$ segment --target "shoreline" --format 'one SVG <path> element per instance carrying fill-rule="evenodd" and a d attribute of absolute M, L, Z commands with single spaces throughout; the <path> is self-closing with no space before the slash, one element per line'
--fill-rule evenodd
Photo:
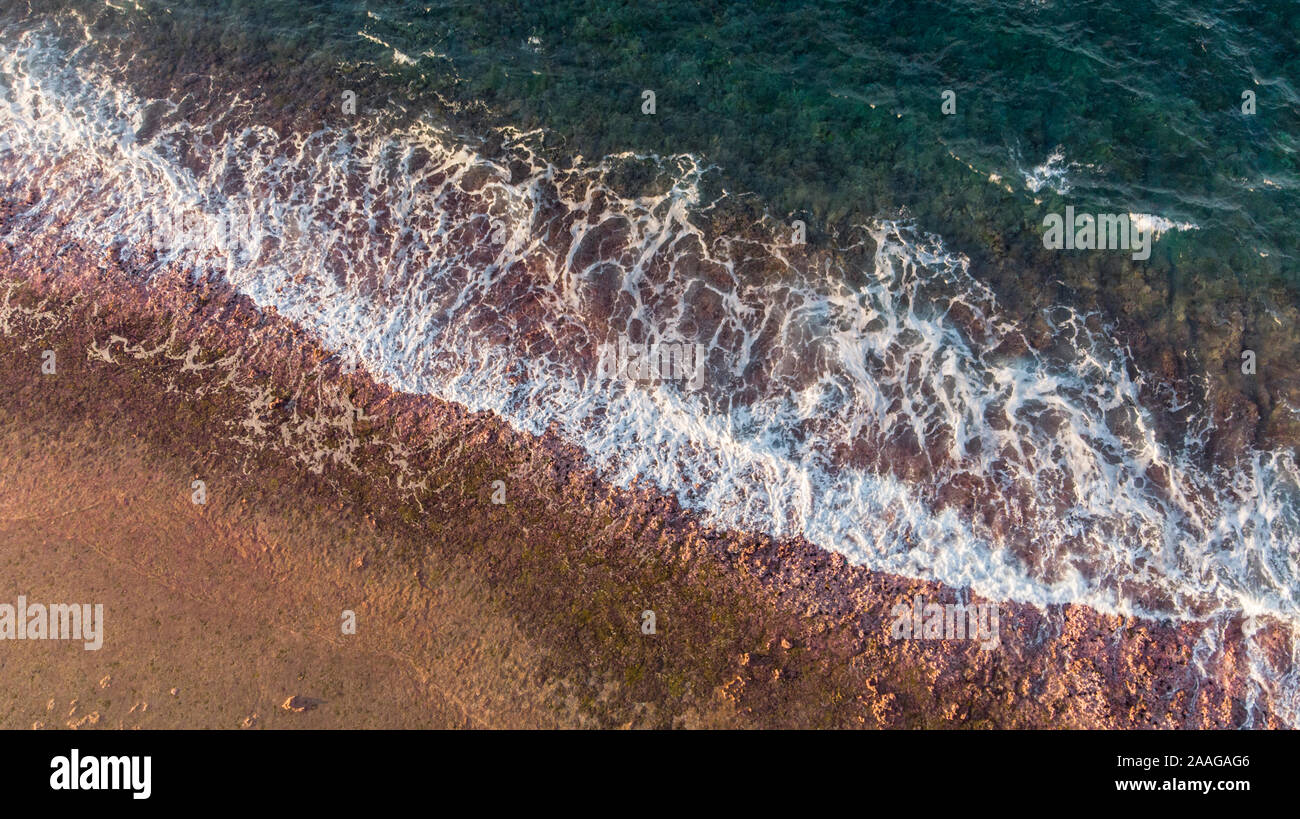
<path fill-rule="evenodd" d="M 484 413 L 474 414 L 431 397 L 398 394 L 362 374 L 342 375 L 328 352 L 284 319 L 260 312 L 219 282 L 190 283 L 186 273 L 172 269 L 145 290 L 111 250 L 92 251 L 60 240 L 56 227 L 35 240 L 26 265 L 3 247 L 5 418 L 19 430 L 95 429 L 107 439 L 138 434 L 147 457 L 212 476 L 208 514 L 221 516 L 237 541 L 272 521 L 338 518 L 372 532 L 374 540 L 354 553 L 300 545 L 310 555 L 414 581 L 414 586 L 383 585 L 395 613 L 417 610 L 448 592 L 436 566 L 461 565 L 502 617 L 499 643 L 507 655 L 518 648 L 531 659 L 516 696 L 535 706 L 517 725 L 550 713 L 555 724 L 612 727 L 1237 727 L 1249 721 L 1240 617 L 1228 623 L 1161 623 L 1099 614 L 1082 606 L 1035 607 L 1001 602 L 1001 647 L 985 652 L 970 642 L 889 639 L 892 607 L 919 594 L 942 605 L 961 599 L 951 588 L 869 571 L 805 542 L 714 530 L 656 491 L 614 488 L 601 481 L 577 450 L 550 434 L 535 439 Z M 1212 681 L 1190 669 L 1198 641 L 1212 627 L 1228 633 Z M 39 382 L 43 349 L 57 350 L 64 403 L 50 403 Z M 417 628 L 396 616 L 385 637 L 393 645 L 427 646 Z M 500 680 L 499 667 L 479 656 L 462 664 L 473 680 Z M 1250 722 L 1258 727 L 1281 727 L 1281 720 L 1257 706 Z M 643 635 L 638 618 L 645 609 L 656 611 L 657 634 Z M 495 480 L 506 480 L 507 503 L 492 503 Z M 328 703 L 305 716 L 330 725 Z M 287 583 L 307 590 L 315 581 L 305 575 Z M 468 623 L 459 632 L 468 641 L 477 627 Z"/>

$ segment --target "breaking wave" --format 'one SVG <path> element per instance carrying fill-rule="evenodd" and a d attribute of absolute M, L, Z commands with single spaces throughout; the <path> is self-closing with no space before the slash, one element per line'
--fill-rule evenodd
<path fill-rule="evenodd" d="M 0 64 L 0 159 L 10 200 L 30 201 L 0 232 L 21 255 L 24 235 L 52 227 L 109 249 L 144 271 L 180 262 L 200 276 L 221 276 L 263 308 L 273 308 L 398 390 L 429 394 L 493 413 L 534 434 L 552 428 L 579 445 L 613 483 L 649 481 L 717 525 L 806 539 L 874 569 L 966 587 L 990 598 L 1038 603 L 1082 603 L 1107 612 L 1201 620 L 1230 613 L 1300 625 L 1297 573 L 1300 476 L 1293 453 L 1254 451 L 1234 466 L 1205 467 L 1201 453 L 1209 422 L 1193 420 L 1180 447 L 1163 446 L 1141 397 L 1145 378 L 1099 318 L 1057 306 L 1042 315 L 1051 343 L 1032 343 L 960 257 L 911 223 L 882 218 L 823 252 L 792 243 L 789 228 L 767 219 L 715 234 L 709 202 L 700 202 L 701 159 L 621 154 L 563 169 L 538 158 L 532 134 L 507 132 L 502 159 L 491 159 L 470 140 L 425 120 L 395 128 L 375 123 L 282 135 L 256 121 L 236 98 L 218 121 L 186 122 L 172 101 L 139 99 L 102 69 L 79 65 L 39 31 L 14 34 Z M 650 383 L 600 377 L 596 350 L 621 340 L 637 346 L 678 339 L 704 345 L 706 376 L 699 391 L 668 379 Z M 1259 662 L 1258 691 L 1294 725 L 1298 702 L 1294 640 L 1288 668 Z M 628 196 L 616 183 L 632 167 L 655 177 L 651 192 Z M 1055 180 L 1050 161 L 1034 179 Z"/>

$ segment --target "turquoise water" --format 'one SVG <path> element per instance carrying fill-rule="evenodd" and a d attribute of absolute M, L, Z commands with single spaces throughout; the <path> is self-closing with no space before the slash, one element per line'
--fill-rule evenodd
<path fill-rule="evenodd" d="M 1023 178 L 1058 152 L 1070 203 L 1095 210 L 1151 213 L 1207 231 L 1179 262 L 1206 274 L 1296 280 L 1300 129 L 1300 7 L 1293 3 L 1053 3 L 631 2 L 505 3 L 487 2 L 203 3 L 195 18 L 353 59 L 364 59 L 462 104 L 482 103 L 500 124 L 547 129 L 558 152 L 596 157 L 622 151 L 697 154 L 718 167 L 717 186 L 760 194 L 775 212 L 811 216 L 814 230 L 906 208 L 935 231 L 977 243 L 992 230 L 1011 235 L 1039 214 Z M 1242 91 L 1256 92 L 1256 114 L 1242 114 Z M 655 115 L 642 114 L 642 91 L 656 92 Z M 956 114 L 941 113 L 943 91 L 955 92 Z M 173 18 L 185 20 L 184 3 L 168 3 Z M 995 174 L 1011 186 L 1012 194 L 987 179 Z M 416 62 L 395 61 L 393 48 Z"/>
<path fill-rule="evenodd" d="M 1149 213 L 1202 227 L 1194 246 L 1164 245 L 1181 273 L 1296 283 L 1300 192 L 1300 7 L 1291 2 L 1235 3 L 1005 2 L 891 3 L 799 2 L 385 2 L 216 2 L 124 3 L 125 14 L 85 4 L 104 26 L 155 26 L 178 47 L 197 34 L 200 52 L 258 52 L 268 61 L 295 59 L 307 52 L 341 63 L 374 62 L 412 106 L 435 106 L 428 93 L 488 111 L 496 124 L 545 129 L 557 154 L 596 157 L 624 151 L 698 155 L 718 169 L 711 182 L 734 193 L 753 192 L 776 214 L 806 216 L 815 235 L 848 221 L 906 209 L 927 227 L 977 250 L 1001 248 L 1027 227 L 1038 230 L 1040 210 L 1058 208 L 1052 184 L 1039 189 L 1046 201 L 1035 205 L 1024 174 L 1046 163 L 1068 187 L 1068 202 L 1094 210 Z M 642 114 L 642 91 L 656 92 L 656 114 Z M 1242 91 L 1256 92 L 1256 114 L 1242 114 Z M 955 92 L 956 114 L 941 113 L 943 91 Z"/>
<path fill-rule="evenodd" d="M 485 101 L 508 122 L 559 132 L 570 147 L 591 157 L 626 150 L 700 154 L 720 167 L 738 189 L 758 191 L 780 211 L 807 212 L 820 221 L 908 208 L 943 234 L 978 235 L 977 225 L 1004 228 L 1035 214 L 1026 199 L 987 190 L 986 176 L 997 173 L 1023 195 L 1022 175 L 1062 148 L 1073 202 L 1096 209 L 1153 213 L 1221 231 L 1223 262 L 1247 263 L 1284 276 L 1294 275 L 1300 122 L 1300 9 L 1293 3 L 1236 4 L 1204 3 L 851 3 L 823 2 L 729 3 L 370 3 L 353 25 L 421 61 L 412 71 L 455 68 L 458 97 Z M 1241 114 L 1242 90 L 1256 91 L 1256 115 Z M 656 115 L 642 115 L 640 93 L 655 90 Z M 941 93 L 955 91 L 956 114 L 941 113 Z"/>

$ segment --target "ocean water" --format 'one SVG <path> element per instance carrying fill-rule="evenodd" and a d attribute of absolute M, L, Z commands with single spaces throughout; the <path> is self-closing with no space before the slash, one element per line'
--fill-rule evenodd
<path fill-rule="evenodd" d="M 1169 379 L 1132 351 L 1114 313 L 1046 286 L 1036 220 L 1062 207 L 1131 214 L 1159 230 L 1151 262 L 1061 260 L 1049 275 L 1082 280 L 1099 264 L 1196 287 L 1217 286 L 1283 306 L 1295 291 L 1296 8 L 1282 4 L 1203 11 L 1158 3 L 1141 15 L 1113 4 L 918 4 L 870 10 L 835 4 L 456 4 L 108 3 L 7 10 L 0 70 L 0 156 L 6 197 L 26 204 L 1 232 L 20 254 L 24 236 L 54 226 L 147 269 L 174 262 L 229 281 L 391 385 L 495 412 L 525 431 L 559 430 L 619 485 L 649 481 L 718 525 L 806 539 L 871 568 L 946 582 L 998 600 L 1068 603 L 1171 620 L 1247 620 L 1246 635 L 1279 623 L 1290 637 L 1288 663 L 1249 649 L 1254 697 L 1295 725 L 1300 702 L 1294 634 L 1300 623 L 1300 479 L 1293 442 L 1216 452 L 1209 361 L 1185 379 Z M 674 378 L 609 377 L 600 348 L 696 343 L 706 350 L 700 389 Z M 331 110 L 314 119 L 300 81 L 302 64 L 319 71 Z M 994 258 L 1025 273 L 1019 291 L 991 272 Z M 1218 647 L 1211 629 L 1197 659 L 1211 676 Z M 357 115 L 334 108 L 355 81 Z M 939 113 L 943 89 L 956 90 L 957 115 Z M 1256 115 L 1239 110 L 1245 89 L 1256 90 Z M 808 226 L 808 243 L 794 241 L 792 219 Z M 642 113 L 646 89 L 656 90 L 656 113 Z"/>

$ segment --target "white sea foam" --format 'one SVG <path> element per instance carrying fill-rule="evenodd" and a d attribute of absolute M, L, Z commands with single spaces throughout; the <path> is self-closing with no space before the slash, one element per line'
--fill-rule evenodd
<path fill-rule="evenodd" d="M 1198 467 L 1204 424 L 1193 422 L 1181 448 L 1162 447 L 1140 397 L 1142 377 L 1100 324 L 1063 307 L 1043 315 L 1056 344 L 1034 352 L 960 257 L 908 224 L 884 220 L 868 227 L 870 257 L 861 268 L 806 267 L 780 239 L 708 238 L 699 221 L 699 161 L 618 155 L 563 171 L 534 157 L 527 134 L 507 134 L 516 166 L 509 170 L 432 124 L 280 135 L 256 125 L 216 133 L 208 124 L 167 121 L 155 136 L 136 139 L 147 103 L 87 67 L 75 72 L 47 40 L 29 32 L 0 59 L 0 160 L 22 166 L 39 199 L 9 223 L 6 238 L 21 253 L 21 235 L 67 218 L 66 231 L 130 256 L 148 244 L 163 249 L 157 264 L 177 261 L 224 276 L 243 293 L 318 334 L 327 346 L 355 353 L 374 375 L 400 390 L 430 394 L 498 414 L 519 428 L 538 434 L 554 424 L 617 484 L 648 479 L 718 525 L 804 538 L 871 568 L 968 587 L 988 597 L 1037 603 L 1082 602 L 1104 611 L 1202 619 L 1235 612 L 1300 624 L 1296 566 L 1300 475 L 1290 452 L 1257 452 L 1236 470 Z M 596 348 L 622 335 L 636 343 L 687 336 L 707 346 L 709 378 L 698 393 L 669 382 L 648 387 L 594 379 Z M 1287 670 L 1258 666 L 1257 691 L 1294 723 L 1297 700 L 1294 647 Z M 649 163 L 664 182 L 659 193 L 621 198 L 606 179 L 627 163 Z M 185 145 L 200 146 L 204 161 L 179 161 Z"/>
<path fill-rule="evenodd" d="M 1049 187 L 1058 194 L 1066 194 L 1072 187 L 1068 175 L 1072 168 L 1077 167 L 1074 163 L 1066 163 L 1064 149 L 1059 146 L 1054 148 L 1045 161 L 1029 170 L 1019 169 L 1026 187 L 1031 193 L 1037 193 L 1045 187 Z"/>
<path fill-rule="evenodd" d="M 1129 213 L 1130 223 L 1139 231 L 1151 233 L 1154 239 L 1159 239 L 1163 234 L 1172 230 L 1185 231 L 1199 230 L 1199 225 L 1189 222 L 1177 222 L 1157 215 L 1138 213 Z"/>
<path fill-rule="evenodd" d="M 1022 168 L 1018 152 L 1013 152 L 1013 160 L 1019 169 L 1026 188 L 1032 193 L 1037 193 L 1045 188 L 1049 188 L 1060 196 L 1068 193 L 1075 187 L 1070 175 L 1082 170 L 1095 171 L 1097 166 L 1067 161 L 1063 148 L 1059 146 L 1053 149 L 1045 161 L 1029 170 Z M 1131 212 L 1127 215 L 1137 230 L 1150 233 L 1155 241 L 1170 230 L 1187 231 L 1198 230 L 1200 225 L 1190 222 L 1179 222 L 1154 214 Z M 1001 184 L 1000 177 L 990 176 L 990 182 Z"/>

